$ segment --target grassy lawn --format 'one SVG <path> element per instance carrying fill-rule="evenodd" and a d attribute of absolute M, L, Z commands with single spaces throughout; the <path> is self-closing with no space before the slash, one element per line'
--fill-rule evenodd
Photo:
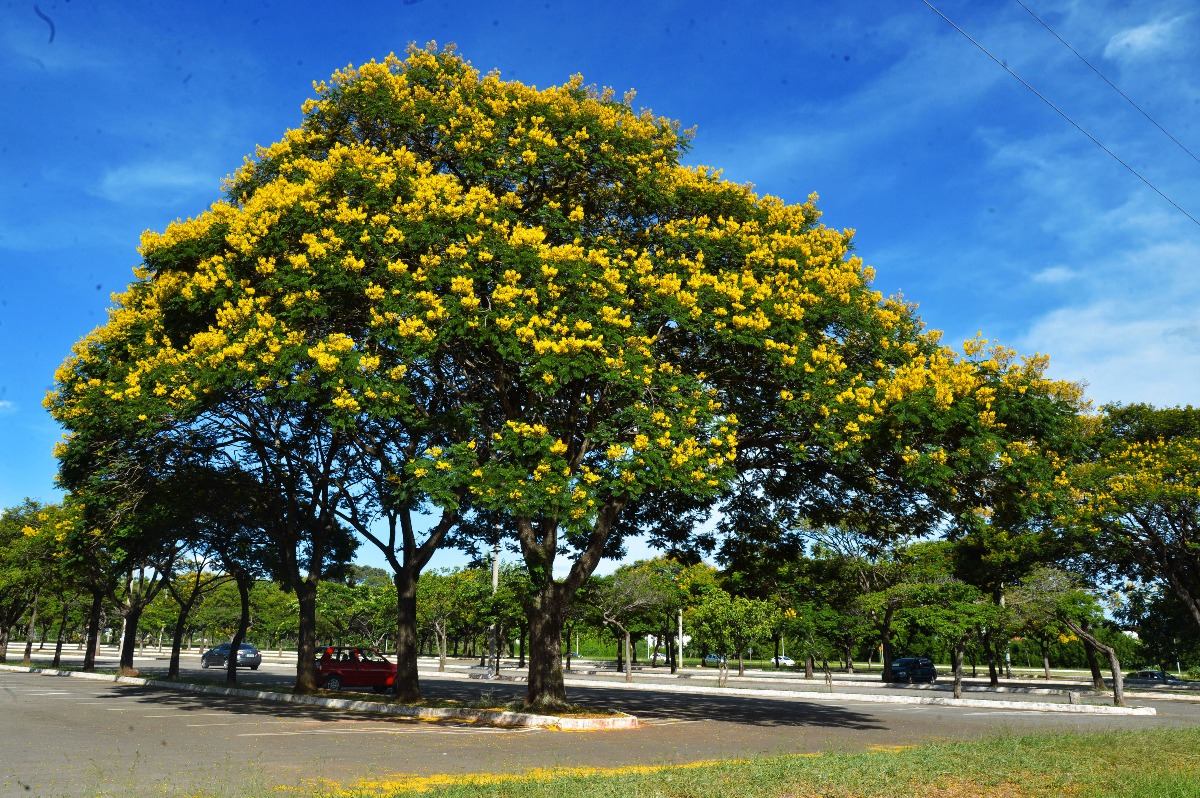
<path fill-rule="evenodd" d="M 1000 737 L 979 741 L 890 748 L 855 754 L 799 755 L 670 766 L 641 766 L 620 768 L 541 770 L 518 774 L 398 776 L 390 780 L 343 785 L 323 784 L 304 790 L 282 789 L 283 794 L 346 798 L 386 798 L 415 795 L 431 798 L 465 798 L 483 795 L 499 798 L 710 798 L 727 795 L 742 798 L 893 798 L 907 794 L 927 798 L 1053 798 L 1064 795 L 1085 798 L 1197 798 L 1200 794 L 1200 728 L 1090 734 L 1044 734 Z"/>

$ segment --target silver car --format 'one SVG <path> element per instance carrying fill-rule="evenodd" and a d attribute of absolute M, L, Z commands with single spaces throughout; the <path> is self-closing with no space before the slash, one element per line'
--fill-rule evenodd
<path fill-rule="evenodd" d="M 223 643 L 204 652 L 201 657 L 201 667 L 206 669 L 210 667 L 225 667 L 230 649 L 230 643 Z M 251 644 L 244 643 L 239 646 L 237 657 L 237 668 L 248 667 L 252 670 L 257 670 L 261 664 L 262 660 L 261 652 Z"/>

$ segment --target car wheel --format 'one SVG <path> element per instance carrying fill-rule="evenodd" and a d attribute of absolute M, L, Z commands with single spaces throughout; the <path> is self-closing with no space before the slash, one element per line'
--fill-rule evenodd
<path fill-rule="evenodd" d="M 250 669 L 254 671 L 257 671 L 259 667 L 259 665 L 253 665 L 249 667 L 251 668 Z"/>
<path fill-rule="evenodd" d="M 335 691 L 340 690 L 342 686 L 342 683 L 339 677 L 335 676 L 330 676 L 326 681 L 324 685 L 324 689 Z"/>
<path fill-rule="evenodd" d="M 204 669 L 208 669 L 209 667 L 209 663 L 207 659 L 203 658 L 202 658 L 200 663 L 203 670 Z"/>

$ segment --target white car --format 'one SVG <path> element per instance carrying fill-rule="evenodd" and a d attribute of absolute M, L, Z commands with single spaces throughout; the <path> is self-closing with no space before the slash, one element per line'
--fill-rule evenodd
<path fill-rule="evenodd" d="M 791 667 L 796 665 L 795 661 L 791 658 L 785 655 L 781 655 L 773 658 L 773 661 L 776 667 Z"/>

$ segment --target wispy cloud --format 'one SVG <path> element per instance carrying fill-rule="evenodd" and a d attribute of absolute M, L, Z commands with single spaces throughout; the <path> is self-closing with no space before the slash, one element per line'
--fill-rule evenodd
<path fill-rule="evenodd" d="M 118 203 L 143 203 L 178 200 L 194 194 L 211 193 L 220 183 L 221 174 L 208 171 L 190 163 L 162 161 L 154 161 L 124 165 L 106 170 L 93 191 L 100 197 Z"/>
<path fill-rule="evenodd" d="M 13 402 L 9 400 L 0 400 L 0 415 L 15 413 L 17 409 L 17 405 Z"/>
<path fill-rule="evenodd" d="M 1034 274 L 1031 279 L 1035 283 L 1049 285 L 1058 285 L 1068 283 L 1077 278 L 1078 274 L 1075 270 L 1069 267 L 1061 265 L 1055 265 L 1044 269 Z"/>
<path fill-rule="evenodd" d="M 1182 23 L 1187 20 L 1188 15 L 1180 15 L 1169 19 L 1162 19 L 1123 29 L 1110 38 L 1104 50 L 1104 57 L 1114 60 L 1130 60 L 1156 56 L 1174 44 L 1177 39 L 1177 33 Z"/>

